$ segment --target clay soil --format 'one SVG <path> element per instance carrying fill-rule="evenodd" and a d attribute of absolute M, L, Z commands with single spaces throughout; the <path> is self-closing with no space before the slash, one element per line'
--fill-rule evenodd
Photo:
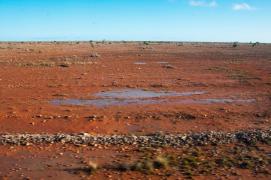
<path fill-rule="evenodd" d="M 231 132 L 239 130 L 256 129 L 270 129 L 271 125 L 271 44 L 261 44 L 254 47 L 249 44 L 241 44 L 234 48 L 232 44 L 214 43 L 154 43 L 146 44 L 137 42 L 133 43 L 113 43 L 77 42 L 26 43 L 0 43 L 0 134 L 7 133 L 75 133 L 86 132 L 92 134 L 127 134 L 144 135 L 157 132 L 172 133 L 172 134 L 193 132 L 220 131 Z M 104 149 L 84 147 L 79 147 L 55 145 L 38 147 L 0 147 L 0 178 L 15 179 L 31 178 L 60 179 L 92 178 L 107 179 L 152 178 L 156 179 L 167 178 L 185 178 L 184 174 L 177 170 L 171 173 L 159 172 L 152 172 L 150 176 L 143 172 L 121 172 L 106 168 L 91 175 L 84 172 L 76 173 L 64 164 L 80 168 L 82 164 L 81 159 L 90 158 L 100 164 L 116 162 L 119 155 L 126 163 L 130 157 L 139 158 L 139 152 L 128 146 L 129 152 L 122 151 L 122 147 L 108 147 Z M 181 92 L 202 91 L 206 94 L 178 97 L 170 97 L 168 103 L 150 104 L 136 104 L 99 107 L 93 106 L 55 105 L 50 102 L 55 99 L 91 99 L 96 92 L 124 89 L 142 89 L 148 91 L 170 91 Z M 203 104 L 188 102 L 200 99 L 225 99 L 252 100 L 248 102 L 216 103 Z M 230 175 L 231 178 L 245 177 L 254 178 L 268 178 L 268 173 L 258 175 L 248 170 L 238 170 L 237 175 Z M 211 174 L 195 176 L 199 179 L 219 177 L 229 171 L 222 168 L 226 172 L 216 175 Z M 177 149 L 162 149 L 161 151 L 168 151 L 176 153 L 181 151 Z M 270 146 L 265 146 L 266 152 L 270 152 Z M 15 165 L 22 169 L 12 171 Z M 55 158 L 56 154 L 61 152 L 60 158 Z"/>

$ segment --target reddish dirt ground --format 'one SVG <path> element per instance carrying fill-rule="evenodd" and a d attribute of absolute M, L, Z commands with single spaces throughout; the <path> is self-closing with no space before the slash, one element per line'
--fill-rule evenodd
<path fill-rule="evenodd" d="M 137 44 L 98 44 L 93 48 L 89 43 L 75 44 L 44 44 L 1 44 L 0 55 L 1 68 L 0 73 L 0 101 L 0 128 L 1 132 L 24 132 L 35 133 L 48 132 L 52 133 L 61 132 L 83 132 L 109 134 L 120 133 L 135 133 L 139 131 L 145 133 L 161 131 L 176 132 L 219 130 L 231 131 L 238 129 L 270 127 L 271 63 L 271 45 L 261 45 L 254 48 L 248 45 L 244 45 L 234 48 L 229 45 L 211 45 L 206 44 L 178 46 L 174 44 L 160 44 L 144 46 Z M 56 106 L 49 103 L 51 99 L 62 98 L 89 98 L 94 93 L 106 90 L 123 89 L 129 87 L 159 91 L 164 90 L 181 92 L 203 90 L 208 94 L 185 97 L 183 99 L 212 98 L 227 98 L 236 97 L 240 99 L 256 99 L 256 103 L 238 104 L 214 104 L 208 105 L 186 104 L 166 104 L 115 106 L 100 108 L 92 106 Z M 169 111 L 173 116 L 178 113 L 187 113 L 195 116 L 195 120 L 186 120 L 170 118 L 165 118 L 162 114 Z M 48 68 L 45 63 L 60 62 L 65 58 L 76 63 L 66 67 L 53 66 Z M 100 121 L 89 122 L 85 117 L 93 115 L 102 116 Z M 167 61 L 175 69 L 165 68 L 158 61 Z M 93 52 L 99 53 L 100 57 L 95 59 L 90 57 Z M 136 61 L 145 61 L 147 65 L 135 65 Z M 161 120 L 152 119 L 149 114 L 158 115 Z M 48 119 L 38 116 L 58 116 L 58 118 Z M 90 60 L 94 64 L 87 64 Z M 65 115 L 71 118 L 64 119 Z M 81 66 L 80 62 L 86 63 Z M 84 61 L 85 57 L 90 58 Z"/>
<path fill-rule="evenodd" d="M 182 172 L 186 170 L 179 170 L 177 166 L 173 168 L 158 169 L 153 172 L 127 171 L 122 170 L 117 166 L 120 164 L 132 164 L 149 156 L 154 158 L 162 154 L 168 154 L 172 156 L 182 156 L 194 148 L 187 149 L 179 148 L 175 149 L 171 148 L 159 148 L 151 149 L 124 147 L 120 148 L 116 147 L 102 147 L 98 148 L 90 147 L 78 147 L 62 145 L 49 145 L 51 146 L 27 147 L 0 147 L 0 155 L 1 165 L 0 178 L 7 179 L 94 179 L 192 179 Z M 270 179 L 270 164 L 266 169 L 264 173 L 255 173 L 256 170 L 250 171 L 249 169 L 243 168 L 228 167 L 224 165 L 220 167 L 213 167 L 214 171 L 204 175 L 198 174 L 194 171 L 193 179 L 241 179 L 245 177 L 247 179 Z M 235 147 L 243 147 L 238 145 L 225 145 L 227 146 L 210 147 L 210 146 L 198 148 L 196 152 L 200 152 L 199 163 L 198 168 L 203 168 L 203 170 L 207 170 L 208 166 L 205 165 L 206 162 L 212 162 L 214 157 L 218 159 L 227 157 L 234 151 L 229 151 Z M 269 152 L 271 150 L 270 146 L 263 145 L 259 145 L 254 148 L 250 149 L 246 156 L 256 157 Z M 99 168 L 96 172 L 91 174 L 85 169 L 87 167 L 86 162 L 90 159 L 99 164 Z M 238 155 L 234 155 L 233 158 L 238 158 Z"/>
<path fill-rule="evenodd" d="M 227 132 L 246 129 L 269 129 L 271 124 L 271 45 L 263 44 L 253 47 L 248 44 L 241 44 L 235 48 L 230 44 L 200 43 L 187 43 L 183 44 L 171 43 L 152 43 L 148 45 L 141 43 L 92 43 L 86 42 L 74 43 L 0 43 L 0 133 L 57 133 L 61 132 L 70 133 L 87 132 L 93 134 L 147 134 L 160 131 L 171 133 L 177 133 L 198 132 L 214 130 Z M 174 91 L 178 92 L 205 91 L 205 94 L 182 97 L 170 97 L 170 101 L 206 99 L 210 98 L 237 99 L 245 100 L 253 98 L 253 102 L 245 103 L 229 103 L 195 104 L 185 103 L 135 104 L 120 106 L 110 106 L 104 107 L 65 105 L 57 106 L 49 102 L 54 99 L 88 99 L 93 98 L 93 94 L 103 91 L 123 89 L 133 88 L 156 91 Z M 51 161 L 43 155 L 56 149 L 49 147 L 45 150 L 36 154 L 38 147 L 26 149 L 17 147 L 16 150 L 20 151 L 21 155 L 15 154 L 10 157 L 1 157 L 1 176 L 5 176 L 9 168 L 3 170 L 4 166 L 10 167 L 21 156 L 25 156 L 24 164 L 35 164 L 29 176 L 35 178 L 43 177 L 43 171 L 37 170 L 39 161 Z M 64 171 L 60 170 L 49 173 L 51 178 L 58 177 L 67 178 Z M 1 147 L 1 154 L 10 151 L 5 147 Z M 32 154 L 38 157 L 31 160 L 26 158 Z M 17 173 L 10 175 L 10 179 L 17 177 Z M 108 154 L 114 154 L 114 149 L 110 149 Z M 94 120 L 89 120 L 90 115 L 96 117 Z M 147 64 L 135 64 L 135 62 L 144 62 Z M 168 61 L 168 65 L 159 63 Z M 59 162 L 68 162 L 64 159 Z M 3 166 L 2 161 L 8 164 Z M 73 174 L 69 178 L 74 178 Z M 142 175 L 142 180 L 146 176 Z M 158 180 L 160 176 L 155 176 Z"/>

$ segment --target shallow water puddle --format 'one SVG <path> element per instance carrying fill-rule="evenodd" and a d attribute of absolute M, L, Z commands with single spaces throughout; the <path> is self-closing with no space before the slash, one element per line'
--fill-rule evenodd
<path fill-rule="evenodd" d="M 165 102 L 164 100 L 144 99 L 93 99 L 89 100 L 73 99 L 56 99 L 51 101 L 51 103 L 55 105 L 83 105 L 81 106 L 87 105 L 91 105 L 99 107 L 112 106 L 122 106 L 132 104 L 157 104 Z"/>
<path fill-rule="evenodd" d="M 115 105 L 141 104 L 157 104 L 166 102 L 166 99 L 158 99 L 156 98 L 171 97 L 189 96 L 196 95 L 200 95 L 206 93 L 205 91 L 197 91 L 185 92 L 163 91 L 148 91 L 140 89 L 122 89 L 120 90 L 116 90 L 97 93 L 93 95 L 97 98 L 95 99 L 88 99 L 90 100 L 82 99 L 55 99 L 51 101 L 52 104 L 57 105 L 93 105 L 99 107 Z"/>
<path fill-rule="evenodd" d="M 122 106 L 132 104 L 144 105 L 149 104 L 160 104 L 164 103 L 179 104 L 228 104 L 232 103 L 237 104 L 242 104 L 251 103 L 255 102 L 255 99 L 240 100 L 240 99 L 235 100 L 231 99 L 204 99 L 194 100 L 190 99 L 182 100 L 169 101 L 166 99 L 93 99 L 89 100 L 79 99 L 56 99 L 51 101 L 51 104 L 56 105 L 79 105 L 83 106 L 90 105 L 98 107 L 115 106 Z"/>
<path fill-rule="evenodd" d="M 179 96 L 187 96 L 204 94 L 207 92 L 203 91 L 199 91 L 183 92 L 165 91 L 153 91 L 138 89 L 122 89 L 120 90 L 116 90 L 104 92 L 96 93 L 95 96 L 105 98 L 114 98 L 127 99 L 154 98 L 170 96 L 174 97 Z"/>
<path fill-rule="evenodd" d="M 139 62 L 134 62 L 135 65 L 146 65 L 147 63 L 146 62 L 138 61 Z M 163 61 L 159 61 L 155 63 L 159 64 L 169 64 L 169 62 Z"/>
<path fill-rule="evenodd" d="M 135 65 L 146 65 L 148 63 L 144 62 L 134 62 Z"/>
<path fill-rule="evenodd" d="M 175 103 L 188 104 L 226 104 L 233 103 L 237 104 L 250 103 L 256 102 L 256 100 L 254 99 L 231 99 L 217 98 L 214 98 L 210 99 L 192 99 L 180 100 Z"/>
<path fill-rule="evenodd" d="M 101 92 L 94 94 L 95 99 L 55 99 L 51 101 L 51 104 L 56 105 L 90 105 L 99 107 L 112 106 L 122 106 L 132 104 L 136 104 L 140 105 L 145 104 L 160 104 L 164 103 L 187 104 L 216 104 L 223 103 L 221 104 L 232 103 L 239 104 L 246 103 L 250 103 L 255 102 L 255 99 L 244 99 L 246 100 L 238 99 L 226 99 L 222 98 L 204 99 L 177 99 L 171 100 L 167 97 L 178 97 L 198 95 L 204 94 L 207 92 L 203 91 L 180 92 L 168 91 L 153 91 L 138 89 L 119 89 L 121 90 L 116 90 Z"/>
<path fill-rule="evenodd" d="M 168 64 L 168 62 L 162 61 L 160 61 L 156 63 L 160 64 Z"/>

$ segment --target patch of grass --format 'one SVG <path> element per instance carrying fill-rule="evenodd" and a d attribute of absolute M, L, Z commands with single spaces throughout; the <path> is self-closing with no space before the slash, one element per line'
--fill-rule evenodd
<path fill-rule="evenodd" d="M 178 170 L 186 178 L 193 178 L 193 176 L 202 175 L 211 175 L 215 173 L 221 173 L 232 172 L 232 170 L 242 169 L 246 169 L 254 174 L 269 174 L 268 168 L 271 163 L 271 158 L 268 154 L 269 150 L 264 150 L 255 145 L 253 148 L 244 144 L 234 144 L 234 146 L 225 147 L 224 145 L 212 146 L 190 147 L 192 146 L 183 147 L 180 151 L 166 152 L 157 155 L 154 148 L 144 148 L 138 149 L 138 153 L 143 153 L 143 156 L 133 163 L 129 164 L 123 163 L 113 167 L 113 169 L 121 172 L 128 171 L 137 171 L 146 174 L 160 175 L 165 174 L 163 175 L 171 174 L 171 172 Z"/>
<path fill-rule="evenodd" d="M 234 166 L 234 162 L 233 161 L 230 157 L 225 156 L 223 157 L 222 157 L 216 160 L 216 164 L 220 167 L 233 167 Z"/>
<path fill-rule="evenodd" d="M 196 168 L 198 166 L 199 162 L 198 158 L 194 156 L 190 155 L 192 156 L 188 156 L 182 159 L 181 162 L 182 167 L 184 167 L 186 169 Z"/>
<path fill-rule="evenodd" d="M 146 159 L 142 161 L 139 161 L 135 163 L 132 165 L 131 166 L 131 170 L 136 171 L 138 171 L 148 174 L 152 173 L 154 169 L 153 163 L 150 159 Z"/>
<path fill-rule="evenodd" d="M 158 169 L 163 168 L 168 169 L 170 163 L 170 159 L 168 157 L 164 156 L 159 156 L 154 160 L 153 164 L 156 169 Z"/>
<path fill-rule="evenodd" d="M 206 160 L 202 162 L 200 167 L 198 171 L 199 174 L 203 174 L 207 175 L 212 173 L 213 172 L 217 169 L 216 164 L 214 161 L 210 160 Z"/>
<path fill-rule="evenodd" d="M 84 167 L 74 168 L 69 168 L 64 170 L 67 171 L 73 174 L 82 175 L 82 173 L 85 175 L 91 175 L 97 171 L 98 169 L 98 165 L 92 161 L 88 160 L 90 161 L 84 162 L 82 163 L 84 163 Z"/>
<path fill-rule="evenodd" d="M 170 167 L 177 166 L 178 162 L 176 158 L 174 156 L 166 155 L 159 155 L 155 158 L 152 158 L 150 154 L 147 154 L 149 155 L 144 156 L 143 160 L 140 160 L 132 164 L 128 169 L 135 171 L 140 171 L 140 172 L 148 174 L 153 173 L 155 169 L 164 169 L 166 170 L 170 168 Z"/>

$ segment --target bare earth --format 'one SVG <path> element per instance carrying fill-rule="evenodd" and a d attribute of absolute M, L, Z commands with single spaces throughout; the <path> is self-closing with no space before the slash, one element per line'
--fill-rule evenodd
<path fill-rule="evenodd" d="M 47 43 L 0 43 L 0 134 L 31 133 L 38 134 L 53 133 L 78 133 L 83 132 L 93 134 L 126 134 L 145 135 L 158 132 L 174 134 L 182 133 L 215 131 L 232 132 L 243 130 L 259 129 L 266 130 L 271 128 L 271 44 L 261 44 L 253 47 L 249 44 L 242 44 L 235 48 L 231 44 L 199 43 L 152 43 L 148 44 L 138 43 L 92 43 L 88 42 L 72 43 Z M 147 179 L 180 179 L 185 178 L 206 179 L 228 178 L 265 179 L 271 178 L 270 163 L 271 145 L 258 143 L 250 147 L 239 144 L 199 147 L 195 150 L 201 154 L 196 156 L 193 149 L 164 147 L 144 149 L 132 146 L 118 147 L 80 147 L 60 144 L 33 146 L 0 146 L 0 178 L 15 179 L 19 178 L 40 179 L 83 179 L 87 178 L 108 179 Z M 160 156 L 169 154 L 175 158 L 169 158 L 167 167 L 150 169 L 146 168 L 130 168 L 134 164 L 143 159 L 154 159 Z M 110 93 L 127 91 L 134 93 L 165 93 L 167 96 L 137 97 L 99 97 L 98 93 Z M 100 166 L 96 172 L 89 172 L 86 168 L 86 161 L 91 160 Z M 185 155 L 198 158 L 191 164 L 184 163 Z M 213 163 L 207 173 L 200 170 L 209 168 L 203 163 L 207 160 Z M 248 166 L 242 166 L 244 156 L 254 160 L 247 162 Z M 231 164 L 218 161 L 226 157 Z M 119 163 L 126 164 L 129 168 L 120 168 Z M 254 158 L 261 158 L 264 163 L 260 164 Z M 238 151 L 231 152 L 232 147 L 236 147 Z M 72 101 L 78 104 L 67 103 Z M 173 93 L 183 94 L 177 96 Z"/>

